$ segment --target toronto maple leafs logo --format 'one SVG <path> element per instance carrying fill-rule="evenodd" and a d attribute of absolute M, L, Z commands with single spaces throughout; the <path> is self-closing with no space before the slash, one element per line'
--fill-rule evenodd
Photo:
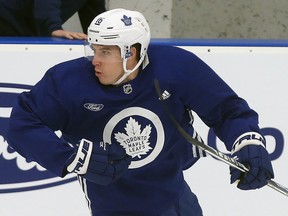
<path fill-rule="evenodd" d="M 126 125 L 125 129 L 126 133 L 121 133 L 119 132 L 115 134 L 115 139 L 126 149 L 126 153 L 134 158 L 135 157 L 141 158 L 143 156 L 141 155 L 145 155 L 152 149 L 150 146 L 149 137 L 150 139 L 151 128 L 150 124 L 148 125 L 141 131 L 141 126 L 136 120 L 131 117 L 130 117 L 126 124 Z"/>
<path fill-rule="evenodd" d="M 122 16 L 124 17 L 120 20 L 126 25 L 124 26 L 131 26 L 132 24 L 131 19 L 132 18 L 125 15 Z"/>
<path fill-rule="evenodd" d="M 130 165 L 129 164 L 129 169 L 136 169 L 144 166 L 154 161 L 158 156 L 161 152 L 164 146 L 165 140 L 165 135 L 163 125 L 159 117 L 155 113 L 150 110 L 146 109 L 142 107 L 127 107 L 114 115 L 107 123 L 103 131 L 103 142 L 108 143 L 119 142 L 121 146 L 125 149 L 127 154 L 133 158 Z"/>

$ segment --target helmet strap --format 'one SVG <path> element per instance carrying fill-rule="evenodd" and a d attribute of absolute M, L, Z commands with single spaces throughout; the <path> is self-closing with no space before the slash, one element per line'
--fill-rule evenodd
<path fill-rule="evenodd" d="M 114 85 L 118 85 L 122 83 L 129 75 L 139 68 L 143 61 L 145 57 L 145 54 L 138 62 L 132 70 L 128 70 L 126 64 L 127 66 L 127 58 L 124 58 L 123 62 L 123 66 L 124 72 L 123 76 L 114 83 L 112 84 Z"/>

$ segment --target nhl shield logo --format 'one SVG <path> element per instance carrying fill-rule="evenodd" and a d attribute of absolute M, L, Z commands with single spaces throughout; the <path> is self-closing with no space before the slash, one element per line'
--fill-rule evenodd
<path fill-rule="evenodd" d="M 123 86 L 123 90 L 125 94 L 129 94 L 132 93 L 132 88 L 131 84 L 126 84 Z"/>

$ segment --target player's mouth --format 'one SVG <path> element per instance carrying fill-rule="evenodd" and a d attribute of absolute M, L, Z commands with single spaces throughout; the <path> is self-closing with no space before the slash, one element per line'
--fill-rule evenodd
<path fill-rule="evenodd" d="M 98 71 L 95 71 L 95 75 L 98 77 L 102 75 L 102 72 Z"/>

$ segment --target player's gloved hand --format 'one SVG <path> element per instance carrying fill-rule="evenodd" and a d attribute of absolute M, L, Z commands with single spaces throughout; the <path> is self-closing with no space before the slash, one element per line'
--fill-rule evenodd
<path fill-rule="evenodd" d="M 248 132 L 240 136 L 233 145 L 231 153 L 233 158 L 237 159 L 241 163 L 243 164 L 250 170 L 246 173 L 244 173 L 235 168 L 231 167 L 230 166 L 231 184 L 238 180 L 239 180 L 237 187 L 243 190 L 247 190 L 260 188 L 264 186 L 268 183 L 267 181 L 274 177 L 273 169 L 269 155 L 265 147 L 265 140 L 260 134 L 253 132 Z"/>
<path fill-rule="evenodd" d="M 127 155 L 125 149 L 121 146 L 117 144 L 105 144 L 102 142 L 93 144 L 90 140 L 82 139 L 80 142 L 78 150 L 72 157 L 73 159 L 71 163 L 67 167 L 67 172 L 74 172 L 81 175 L 89 181 L 102 185 L 107 185 L 113 182 L 119 178 L 128 168 L 131 162 L 131 156 Z"/>

